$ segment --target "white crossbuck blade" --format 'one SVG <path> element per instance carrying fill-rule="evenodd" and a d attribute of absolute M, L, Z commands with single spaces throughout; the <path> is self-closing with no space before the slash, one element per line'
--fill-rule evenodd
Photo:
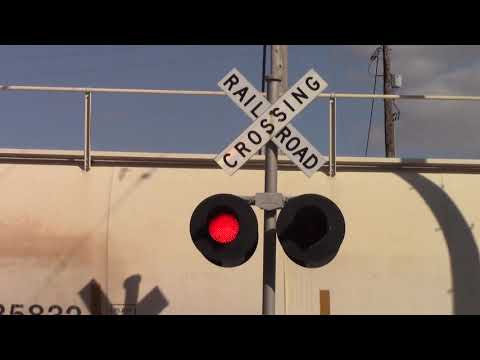
<path fill-rule="evenodd" d="M 324 161 L 324 157 L 316 155 L 313 151 L 308 151 L 315 149 L 302 137 L 296 136 L 292 138 L 292 127 L 285 126 L 309 104 L 327 87 L 327 83 L 312 69 L 308 72 L 294 85 L 272 105 L 268 106 L 265 111 L 259 112 L 260 107 L 265 106 L 258 93 L 248 92 L 249 89 L 254 90 L 248 82 L 240 83 L 241 75 L 235 68 L 219 82 L 219 86 L 230 95 L 239 106 L 246 107 L 250 114 L 256 118 L 255 122 L 251 125 L 223 151 L 215 159 L 221 168 L 230 175 L 234 174 L 242 165 L 270 140 L 280 143 L 280 147 L 286 154 L 296 158 L 295 162 L 301 169 L 310 171 L 317 167 L 319 162 Z M 297 130 L 296 135 L 300 135 Z"/>
<path fill-rule="evenodd" d="M 323 155 L 303 137 L 301 133 L 290 124 L 284 128 L 278 135 L 271 140 L 303 171 L 306 176 L 310 177 L 322 167 L 329 158 Z M 236 69 L 234 68 L 218 83 L 219 87 L 239 106 L 252 121 L 258 120 L 259 114 L 265 113 L 271 106 L 270 102 Z"/>

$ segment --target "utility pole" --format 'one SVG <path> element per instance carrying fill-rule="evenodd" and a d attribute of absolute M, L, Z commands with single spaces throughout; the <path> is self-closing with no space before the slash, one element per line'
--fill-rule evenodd
<path fill-rule="evenodd" d="M 276 264 L 276 222 L 277 210 L 264 210 L 264 234 L 263 269 L 263 287 L 262 314 L 267 315 L 275 315 L 275 286 Z M 271 69 L 270 76 L 267 76 L 267 98 L 272 105 L 287 89 L 288 84 L 287 59 L 288 50 L 287 45 L 271 45 Z M 277 146 L 271 140 L 265 147 L 265 193 L 277 193 L 278 151 Z"/>
<path fill-rule="evenodd" d="M 392 99 L 384 99 L 385 127 L 385 147 L 386 157 L 395 157 L 395 132 L 393 116 L 393 110 Z M 391 48 L 387 45 L 383 45 L 383 69 L 384 91 L 384 95 L 392 95 L 391 63 Z"/>

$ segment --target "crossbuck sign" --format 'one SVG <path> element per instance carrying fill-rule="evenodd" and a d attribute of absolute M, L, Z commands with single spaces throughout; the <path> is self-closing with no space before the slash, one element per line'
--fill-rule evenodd
<path fill-rule="evenodd" d="M 291 125 L 287 126 L 289 122 L 317 97 L 328 85 L 313 69 L 309 71 L 279 99 L 273 105 L 245 79 L 237 69 L 233 69 L 217 84 L 254 122 L 246 130 L 214 159 L 227 174 L 232 175 L 250 158 L 271 139 L 308 177 L 313 175 L 328 159 L 320 153 Z"/>

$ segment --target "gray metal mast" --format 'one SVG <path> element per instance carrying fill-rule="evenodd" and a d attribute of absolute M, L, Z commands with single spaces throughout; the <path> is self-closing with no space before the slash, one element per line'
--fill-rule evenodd
<path fill-rule="evenodd" d="M 267 315 L 275 315 L 275 285 L 276 263 L 276 210 L 264 210 L 264 235 L 263 270 L 263 291 L 262 314 Z M 272 105 L 287 90 L 288 82 L 288 50 L 287 45 L 271 45 L 271 74 L 266 79 L 268 83 L 267 94 L 267 98 Z M 265 193 L 277 193 L 277 171 L 278 149 L 274 143 L 270 141 L 265 147 Z"/>

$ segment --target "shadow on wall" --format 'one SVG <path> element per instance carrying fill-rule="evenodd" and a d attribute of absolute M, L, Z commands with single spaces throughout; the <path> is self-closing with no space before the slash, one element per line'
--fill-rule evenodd
<path fill-rule="evenodd" d="M 431 210 L 438 222 L 446 240 L 450 259 L 452 278 L 453 304 L 453 313 L 457 315 L 474 314 L 480 314 L 480 264 L 478 248 L 470 227 L 460 211 L 453 201 L 443 189 L 428 179 L 416 173 L 397 173 L 397 175 L 413 187 L 424 200 Z"/>
<path fill-rule="evenodd" d="M 157 286 L 153 289 L 138 302 L 141 276 L 137 274 L 127 278 L 124 282 L 125 294 L 125 301 L 121 304 L 112 304 L 109 298 L 103 291 L 94 278 L 82 289 L 79 292 L 80 297 L 92 315 L 115 315 L 119 314 L 130 315 L 158 315 L 168 306 L 169 302 Z"/>

